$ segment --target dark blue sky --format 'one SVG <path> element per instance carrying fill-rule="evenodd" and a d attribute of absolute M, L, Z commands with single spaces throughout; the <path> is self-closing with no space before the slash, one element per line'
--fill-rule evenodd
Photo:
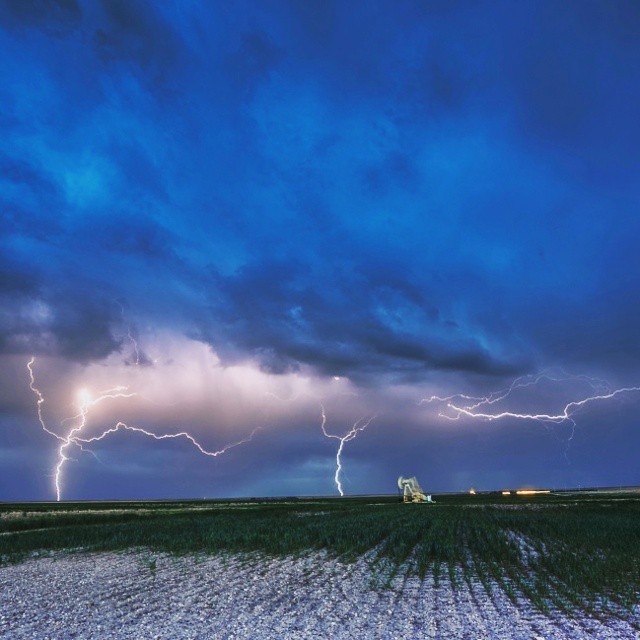
<path fill-rule="evenodd" d="M 93 434 L 122 419 L 164 433 L 189 428 L 212 448 L 240 438 L 258 424 L 266 427 L 252 442 L 215 459 L 201 457 L 186 443 L 149 441 L 136 434 L 118 434 L 94 447 L 99 460 L 76 451 L 64 474 L 66 498 L 332 493 L 335 445 L 320 432 L 320 401 L 336 434 L 363 414 L 377 413 L 369 429 L 344 447 L 345 488 L 348 492 L 393 491 L 396 476 L 416 474 L 426 487 L 442 490 L 511 486 L 638 483 L 638 393 L 584 407 L 567 450 L 571 424 L 542 425 L 534 421 L 443 420 L 435 406 L 417 403 L 432 394 L 484 393 L 546 369 L 606 378 L 613 387 L 640 384 L 640 227 L 639 204 L 640 8 L 637 2 L 182 2 L 2 0 L 0 15 L 0 499 L 48 499 L 58 442 L 40 430 L 25 364 L 33 354 L 47 422 L 61 434 L 60 419 L 73 414 L 78 387 L 96 391 L 123 384 L 138 396 L 97 406 L 88 427 Z M 558 412 L 568 401 L 590 395 L 593 387 L 578 381 L 535 384 L 498 408 Z M 138 341 L 141 352 L 137 367 L 128 333 Z"/>

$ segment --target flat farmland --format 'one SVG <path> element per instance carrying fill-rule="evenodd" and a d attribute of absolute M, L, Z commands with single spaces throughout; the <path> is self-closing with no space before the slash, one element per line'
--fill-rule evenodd
<path fill-rule="evenodd" d="M 640 492 L 618 493 L 562 493 L 533 496 L 437 496 L 435 505 L 403 505 L 396 497 L 166 502 L 33 503 L 0 505 L 0 631 L 7 638 L 38 637 L 38 626 L 50 629 L 63 625 L 51 637 L 190 637 L 361 637 L 636 638 L 640 632 Z"/>

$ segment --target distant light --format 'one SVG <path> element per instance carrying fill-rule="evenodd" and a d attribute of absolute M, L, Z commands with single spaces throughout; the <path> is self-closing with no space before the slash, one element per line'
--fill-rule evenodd
<path fill-rule="evenodd" d="M 502 495 L 504 496 L 508 496 L 511 495 L 511 491 L 505 490 L 506 491 L 502 491 Z"/>
<path fill-rule="evenodd" d="M 527 496 L 541 494 L 548 494 L 552 492 L 549 490 L 542 490 L 526 489 L 516 490 L 516 495 Z"/>
<path fill-rule="evenodd" d="M 472 487 L 469 491 L 469 494 L 472 495 L 476 495 L 476 490 L 473 488 Z"/>
<path fill-rule="evenodd" d="M 339 376 L 333 376 L 333 380 L 336 381 L 340 381 L 341 379 L 341 377 Z"/>

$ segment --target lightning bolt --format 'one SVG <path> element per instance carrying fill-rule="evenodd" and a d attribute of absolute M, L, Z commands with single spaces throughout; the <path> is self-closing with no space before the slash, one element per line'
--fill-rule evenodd
<path fill-rule="evenodd" d="M 116 299 L 115 302 L 120 307 L 121 313 L 122 321 L 127 328 L 127 337 L 131 344 L 135 355 L 135 365 L 139 367 L 140 361 L 140 354 L 139 347 L 137 341 L 132 334 L 131 328 L 127 322 L 125 316 L 125 310 L 124 306 L 120 301 Z"/>
<path fill-rule="evenodd" d="M 140 354 L 138 344 L 136 340 L 131 333 L 130 328 L 127 328 L 127 336 L 131 343 L 134 350 L 135 356 L 135 364 L 137 367 L 140 363 Z"/>
<path fill-rule="evenodd" d="M 32 357 L 27 365 L 30 379 L 30 389 L 36 395 L 38 419 L 43 430 L 57 439 L 61 442 L 58 451 L 58 461 L 54 469 L 54 483 L 57 501 L 61 501 L 62 495 L 63 471 L 67 461 L 76 461 L 69 454 L 70 449 L 74 446 L 85 452 L 95 455 L 92 451 L 82 446 L 102 440 L 111 434 L 123 430 L 140 433 L 156 440 L 182 438 L 187 440 L 202 454 L 211 457 L 217 457 L 236 447 L 251 441 L 261 427 L 257 427 L 246 437 L 238 441 L 226 445 L 221 449 L 214 451 L 208 450 L 189 433 L 185 431 L 166 434 L 159 434 L 149 430 L 119 422 L 114 426 L 107 429 L 98 435 L 85 437 L 83 433 L 88 424 L 89 410 L 105 400 L 119 398 L 129 398 L 138 395 L 133 392 L 128 392 L 127 387 L 119 386 L 101 392 L 97 397 L 93 398 L 85 391 L 81 392 L 78 407 L 79 413 L 71 418 L 64 421 L 77 420 L 77 424 L 69 429 L 65 435 L 61 435 L 50 430 L 46 425 L 42 411 L 42 406 L 45 401 L 43 394 L 35 385 L 33 367 L 36 357 Z"/>
<path fill-rule="evenodd" d="M 595 402 L 608 400 L 627 393 L 640 392 L 640 387 L 632 386 L 613 389 L 606 381 L 584 375 L 572 375 L 564 372 L 552 373 L 546 371 L 538 374 L 523 376 L 515 380 L 507 387 L 486 396 L 472 396 L 461 394 L 455 394 L 448 396 L 433 396 L 421 400 L 418 404 L 426 404 L 434 402 L 446 403 L 448 412 L 439 411 L 439 416 L 451 420 L 458 420 L 463 416 L 488 421 L 510 418 L 524 420 L 533 420 L 544 423 L 560 424 L 569 421 L 572 425 L 572 431 L 569 439 L 569 443 L 574 435 L 576 424 L 573 417 L 581 408 Z M 559 382 L 581 381 L 587 383 L 591 387 L 593 394 L 567 403 L 559 413 L 544 412 L 538 413 L 522 413 L 511 410 L 491 412 L 485 408 L 507 399 L 515 390 L 537 385 L 544 380 Z"/>
<path fill-rule="evenodd" d="M 214 451 L 210 451 L 206 449 L 192 436 L 187 432 L 183 431 L 175 433 L 163 434 L 158 434 L 144 429 L 140 427 L 132 426 L 119 421 L 116 425 L 106 430 L 99 435 L 88 438 L 77 438 L 80 442 L 89 443 L 100 441 L 110 434 L 115 433 L 121 429 L 143 434 L 156 440 L 184 438 L 190 441 L 202 454 L 212 457 L 217 457 L 225 453 L 229 450 L 240 445 L 250 442 L 253 438 L 263 427 L 257 427 L 246 437 L 238 441 L 225 445 L 222 449 Z"/>
<path fill-rule="evenodd" d="M 471 396 L 463 394 L 454 394 L 447 396 L 441 396 L 433 395 L 429 398 L 423 398 L 418 404 L 428 404 L 436 401 L 448 403 L 448 406 L 453 405 L 452 400 L 467 400 L 473 402 L 463 408 L 471 412 L 481 406 L 495 404 L 505 399 L 516 390 L 536 385 L 543 380 L 548 380 L 553 382 L 582 381 L 590 385 L 594 392 L 601 391 L 609 392 L 612 388 L 606 381 L 584 375 L 574 375 L 561 371 L 557 373 L 547 370 L 540 373 L 527 375 L 516 378 L 508 387 L 491 393 L 487 396 Z M 440 417 L 456 420 L 460 417 L 459 413 L 452 416 L 440 413 Z"/>
<path fill-rule="evenodd" d="M 30 360 L 27 364 L 27 368 L 29 372 L 30 381 L 29 386 L 32 392 L 36 395 L 37 401 L 37 411 L 38 419 L 43 430 L 50 435 L 51 435 L 59 440 L 64 441 L 63 437 L 52 431 L 46 426 L 43 416 L 42 407 L 45 401 L 43 394 L 40 391 L 35 385 L 35 379 L 33 371 L 33 366 L 35 362 L 35 357 L 32 356 Z"/>
<path fill-rule="evenodd" d="M 566 404 L 562 412 L 558 414 L 542 413 L 538 414 L 518 413 L 509 411 L 505 411 L 493 414 L 480 412 L 475 412 L 471 407 L 461 407 L 457 406 L 452 403 L 448 403 L 447 406 L 458 415 L 464 415 L 475 418 L 478 418 L 490 421 L 509 417 L 526 420 L 536 420 L 544 422 L 560 423 L 571 419 L 574 412 L 579 408 L 593 402 L 610 399 L 624 393 L 635 392 L 640 392 L 640 387 L 624 387 L 605 394 L 591 396 L 580 400 L 570 402 Z"/>
<path fill-rule="evenodd" d="M 342 467 L 341 457 L 345 443 L 355 439 L 359 433 L 365 430 L 376 416 L 366 417 L 361 418 L 355 422 L 352 428 L 344 436 L 340 436 L 327 432 L 326 427 L 327 419 L 325 409 L 321 403 L 321 418 L 322 416 L 321 428 L 324 436 L 331 439 L 335 439 L 339 441 L 339 445 L 336 454 L 336 469 L 334 477 L 334 481 L 336 485 L 341 497 L 345 495 L 344 494 L 340 478 Z"/>
<path fill-rule="evenodd" d="M 82 451 L 82 446 L 78 442 L 80 439 L 78 435 L 83 431 L 87 424 L 88 418 L 88 411 L 92 407 L 107 399 L 124 398 L 129 398 L 135 396 L 135 393 L 127 393 L 127 388 L 121 386 L 101 392 L 97 398 L 91 399 L 86 392 L 81 393 L 79 408 L 79 421 L 77 426 L 71 428 L 63 439 L 63 441 L 58 450 L 58 462 L 55 468 L 54 478 L 57 502 L 61 500 L 62 488 L 62 474 L 64 466 L 69 459 L 67 452 L 72 445 L 78 446 Z"/>

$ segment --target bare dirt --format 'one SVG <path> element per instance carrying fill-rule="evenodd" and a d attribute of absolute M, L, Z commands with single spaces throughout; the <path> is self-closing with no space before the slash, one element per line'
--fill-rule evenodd
<path fill-rule="evenodd" d="M 512 639 L 579 640 L 584 638 L 611 639 L 640 639 L 640 610 L 602 619 L 584 615 L 542 614 L 524 600 L 513 603 L 497 588 L 488 593 L 482 585 L 462 583 L 455 590 L 448 578 L 442 578 L 437 586 L 432 576 L 425 580 L 397 578 L 389 589 L 383 587 L 365 559 L 348 565 L 319 554 L 276 559 L 253 556 L 196 556 L 177 557 L 148 551 L 133 551 L 118 553 L 56 553 L 0 568 L 0 638 L 15 640 L 84 638 L 89 639 L 173 639 L 180 638 L 323 639 L 362 638 L 399 639 L 420 638 L 490 640 Z"/>

